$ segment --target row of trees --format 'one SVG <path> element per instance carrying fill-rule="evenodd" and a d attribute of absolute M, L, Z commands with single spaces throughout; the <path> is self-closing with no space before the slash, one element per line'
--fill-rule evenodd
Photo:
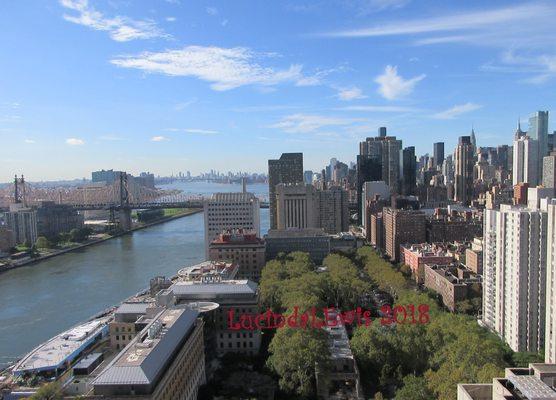
<path fill-rule="evenodd" d="M 361 248 L 358 253 L 362 260 L 365 272 L 380 288 L 394 295 L 396 304 L 427 304 L 430 308 L 430 324 L 400 325 L 383 327 L 378 324 L 368 328 L 356 328 L 351 343 L 353 351 L 359 364 L 364 383 L 370 391 L 377 392 L 376 398 L 395 396 L 395 400 L 428 400 L 434 398 L 441 400 L 450 400 L 456 398 L 457 384 L 467 382 L 491 382 L 492 378 L 502 376 L 504 367 L 523 364 L 537 359 L 536 355 L 513 353 L 499 338 L 478 325 L 475 317 L 446 312 L 433 297 L 426 293 L 419 292 L 402 274 L 369 247 Z"/>
<path fill-rule="evenodd" d="M 360 278 L 358 269 L 348 258 L 338 255 L 330 255 L 324 260 L 325 272 L 317 272 L 307 253 L 294 252 L 287 255 L 283 255 L 268 263 L 263 270 L 260 285 L 261 304 L 277 313 L 291 314 L 296 306 L 300 314 L 315 308 L 319 317 L 323 317 L 322 309 L 332 305 L 342 309 L 352 309 L 357 305 L 359 298 L 370 290 L 370 284 Z M 267 361 L 267 365 L 279 378 L 279 388 L 290 396 L 310 397 L 314 395 L 315 383 L 315 364 L 323 369 L 327 368 L 329 357 L 326 332 L 321 329 L 297 329 L 286 326 L 276 330 L 269 346 L 270 356 Z"/>
<path fill-rule="evenodd" d="M 84 227 L 79 229 L 75 228 L 68 232 L 63 232 L 54 237 L 49 239 L 44 236 L 39 236 L 36 241 L 35 246 L 39 249 L 43 249 L 52 248 L 57 246 L 61 244 L 70 242 L 79 243 L 85 241 L 92 233 L 92 228 Z"/>

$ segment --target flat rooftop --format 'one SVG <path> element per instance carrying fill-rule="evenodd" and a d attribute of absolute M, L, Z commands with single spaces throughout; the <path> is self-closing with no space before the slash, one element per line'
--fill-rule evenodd
<path fill-rule="evenodd" d="M 54 370 L 62 366 L 67 361 L 71 361 L 89 345 L 96 337 L 107 332 L 109 316 L 84 323 L 74 327 L 54 337 L 36 348 L 26 355 L 21 361 L 17 363 L 13 370 L 14 375 L 20 375 L 26 373 L 35 373 Z"/>
<path fill-rule="evenodd" d="M 196 298 L 205 298 L 209 297 L 213 298 L 230 295 L 254 295 L 257 293 L 258 287 L 257 283 L 249 280 L 222 280 L 224 281 L 208 282 L 203 282 L 181 281 L 174 283 L 169 289 L 178 297 L 186 297 L 190 296 Z"/>
<path fill-rule="evenodd" d="M 556 391 L 537 377 L 532 375 L 512 375 L 507 378 L 520 393 L 525 397 L 522 398 L 529 400 L 556 400 Z"/>
<path fill-rule="evenodd" d="M 93 382 L 94 386 L 101 385 L 148 385 L 155 384 L 160 377 L 166 364 L 175 352 L 180 350 L 180 345 L 184 339 L 193 329 L 198 315 L 197 311 L 186 309 L 166 309 L 160 313 L 125 347 Z"/>

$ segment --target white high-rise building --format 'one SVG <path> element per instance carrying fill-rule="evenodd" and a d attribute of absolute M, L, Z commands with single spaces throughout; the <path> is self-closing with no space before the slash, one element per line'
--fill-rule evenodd
<path fill-rule="evenodd" d="M 539 182 L 539 169 L 538 150 L 539 142 L 528 136 L 522 136 L 514 141 L 513 152 L 513 184 L 514 186 L 520 183 L 527 183 L 531 186 L 536 186 Z"/>
<path fill-rule="evenodd" d="M 546 282 L 546 257 L 547 211 L 538 208 L 534 209 L 519 206 L 501 205 L 499 210 L 485 210 L 484 225 L 483 280 L 483 322 L 502 337 L 514 351 L 527 351 L 538 352 L 544 346 Z"/>
<path fill-rule="evenodd" d="M 556 364 L 556 199 L 552 199 L 547 205 L 548 217 L 547 240 L 547 257 L 546 261 L 547 265 L 546 290 L 546 317 L 545 340 L 545 363 Z"/>
<path fill-rule="evenodd" d="M 214 193 L 210 199 L 205 200 L 204 207 L 205 237 L 205 253 L 208 260 L 209 244 L 221 233 L 226 230 L 232 230 L 241 229 L 256 232 L 257 237 L 260 237 L 260 207 L 259 200 L 254 194 L 246 192 L 242 193 Z"/>

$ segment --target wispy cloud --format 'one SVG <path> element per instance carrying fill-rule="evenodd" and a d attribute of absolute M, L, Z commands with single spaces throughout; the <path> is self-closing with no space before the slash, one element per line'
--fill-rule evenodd
<path fill-rule="evenodd" d="M 80 146 L 85 144 L 84 140 L 83 140 L 79 138 L 68 138 L 65 140 L 66 144 L 73 146 Z"/>
<path fill-rule="evenodd" d="M 151 73 L 158 73 L 173 76 L 193 77 L 209 82 L 212 89 L 219 91 L 224 91 L 248 85 L 254 85 L 270 87 L 285 82 L 290 82 L 301 84 L 307 77 L 303 75 L 301 64 L 292 64 L 286 69 L 276 69 L 272 67 L 262 66 L 259 62 L 265 55 L 258 54 L 247 48 L 241 47 L 229 48 L 194 46 L 189 46 L 182 49 L 159 52 L 145 52 L 135 55 L 120 56 L 110 61 L 115 65 L 125 68 L 132 68 Z"/>
<path fill-rule="evenodd" d="M 26 139 L 23 141 L 27 144 L 32 144 L 36 143 L 36 141 L 32 139 Z"/>
<path fill-rule="evenodd" d="M 176 17 L 167 17 L 164 19 L 168 22 L 175 22 L 177 20 Z"/>
<path fill-rule="evenodd" d="M 413 78 L 405 79 L 398 74 L 396 66 L 387 65 L 385 69 L 384 73 L 375 78 L 375 82 L 379 84 L 378 92 L 385 98 L 389 100 L 394 100 L 408 95 L 412 93 L 417 83 L 425 78 L 426 74 L 422 74 Z"/>
<path fill-rule="evenodd" d="M 116 41 L 123 42 L 139 39 L 148 39 L 162 37 L 168 38 L 169 36 L 159 29 L 154 21 L 150 20 L 137 20 L 123 16 L 107 17 L 88 4 L 88 0 L 60 0 L 60 4 L 65 8 L 73 11 L 73 15 L 64 14 L 63 18 L 70 22 L 89 27 L 96 30 L 108 32 L 111 38 Z"/>
<path fill-rule="evenodd" d="M 461 105 L 456 105 L 451 108 L 435 114 L 432 117 L 436 119 L 453 119 L 463 114 L 482 108 L 482 106 L 474 103 L 469 102 Z"/>
<path fill-rule="evenodd" d="M 169 141 L 170 139 L 164 136 L 153 136 L 150 141 L 157 142 Z"/>
<path fill-rule="evenodd" d="M 380 11 L 391 9 L 398 9 L 403 7 L 407 5 L 411 0 L 352 0 L 348 2 L 341 2 L 342 4 L 346 4 L 356 9 L 358 14 L 363 16 Z"/>
<path fill-rule="evenodd" d="M 278 122 L 269 126 L 269 128 L 279 129 L 288 133 L 312 133 L 324 127 L 341 126 L 345 126 L 350 125 L 362 119 L 332 117 L 320 115 L 300 114 L 293 114 L 284 117 Z"/>
<path fill-rule="evenodd" d="M 337 96 L 340 100 L 347 101 L 366 98 L 368 96 L 365 96 L 360 88 L 356 87 L 352 87 L 348 88 L 342 88 L 338 90 L 338 92 Z"/>
<path fill-rule="evenodd" d="M 218 9 L 215 7 L 206 7 L 206 11 L 208 15 L 214 16 L 218 14 Z"/>
<path fill-rule="evenodd" d="M 480 28 L 487 28 L 491 29 L 493 25 L 506 24 L 512 22 L 517 22 L 521 23 L 526 20 L 554 11 L 554 7 L 542 4 L 535 4 L 533 3 L 516 6 L 488 10 L 457 13 L 450 14 L 437 17 L 408 20 L 400 20 L 378 25 L 358 29 L 334 32 L 324 34 L 325 36 L 340 37 L 373 37 L 399 35 L 407 35 L 447 31 L 476 30 Z"/>
<path fill-rule="evenodd" d="M 177 111 L 181 111 L 198 102 L 198 100 L 197 98 L 193 98 L 193 99 L 183 102 L 175 104 L 174 106 L 174 110 Z"/>

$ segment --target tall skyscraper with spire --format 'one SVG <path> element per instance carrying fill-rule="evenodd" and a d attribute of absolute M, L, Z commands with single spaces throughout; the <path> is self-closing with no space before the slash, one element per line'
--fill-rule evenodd
<path fill-rule="evenodd" d="M 471 143 L 474 148 L 474 151 L 476 151 L 477 147 L 475 131 L 473 126 L 471 132 L 470 137 Z"/>
<path fill-rule="evenodd" d="M 474 158 L 475 147 L 474 147 L 470 136 L 462 136 L 460 138 L 454 154 L 455 177 L 454 194 L 454 200 L 460 202 L 464 205 L 469 205 L 472 199 L 473 191 L 473 180 Z"/>

